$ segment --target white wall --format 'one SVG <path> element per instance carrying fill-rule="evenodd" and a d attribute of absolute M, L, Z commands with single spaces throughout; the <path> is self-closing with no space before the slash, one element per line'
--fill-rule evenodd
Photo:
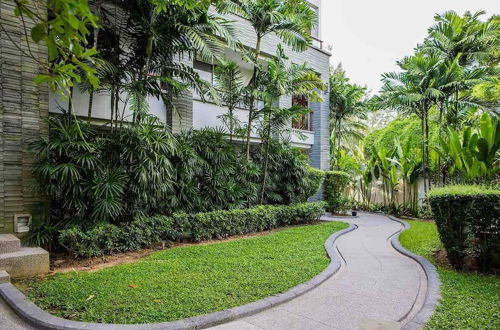
<path fill-rule="evenodd" d="M 94 95 L 92 113 L 92 118 L 97 119 L 110 120 L 111 114 L 110 106 L 111 96 L 105 93 L 95 93 Z M 73 93 L 73 108 L 77 115 L 87 117 L 88 113 L 89 95 L 81 93 L 76 87 Z M 157 99 L 153 97 L 149 97 L 148 100 L 150 108 L 150 113 L 158 117 L 162 122 L 166 122 L 166 110 L 163 101 Z M 68 100 L 63 100 L 59 94 L 51 93 L 49 97 L 49 111 L 52 113 L 61 113 L 61 108 L 68 110 Z M 119 118 L 121 119 L 123 113 L 123 121 L 132 121 L 132 114 L 128 107 L 125 103 L 127 99 L 127 94 L 121 94 L 119 104 Z"/>

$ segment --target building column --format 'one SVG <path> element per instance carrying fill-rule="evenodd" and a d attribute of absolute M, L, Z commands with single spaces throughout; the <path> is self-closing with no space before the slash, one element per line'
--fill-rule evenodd
<path fill-rule="evenodd" d="M 14 232 L 14 216 L 31 214 L 33 205 L 40 201 L 42 197 L 33 191 L 32 166 L 35 160 L 29 149 L 30 143 L 37 138 L 48 134 L 48 128 L 44 119 L 48 117 L 48 102 L 49 93 L 47 85 L 39 86 L 35 84 L 34 80 L 38 73 L 42 72 L 42 66 L 30 57 L 25 55 L 29 51 L 40 61 L 47 61 L 48 55 L 44 45 L 31 43 L 27 46 L 22 25 L 18 17 L 14 16 L 14 2 L 10 0 L 0 0 L 0 20 L 7 33 L 0 32 L 0 233 Z M 31 22 L 26 22 L 28 28 L 32 27 Z"/>
<path fill-rule="evenodd" d="M 313 114 L 314 144 L 311 149 L 310 154 L 311 165 L 316 168 L 327 171 L 330 170 L 330 142 L 329 119 L 329 92 L 327 89 L 322 96 L 324 101 L 320 103 L 312 103 L 311 107 Z M 323 187 L 321 187 L 317 194 L 310 199 L 313 201 L 323 199 Z"/>

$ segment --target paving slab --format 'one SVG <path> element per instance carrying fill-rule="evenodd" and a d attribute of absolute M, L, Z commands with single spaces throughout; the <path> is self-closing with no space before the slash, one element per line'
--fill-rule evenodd
<path fill-rule="evenodd" d="M 257 314 L 211 328 L 216 330 L 249 329 L 249 324 L 261 329 L 371 329 L 400 329 L 421 308 L 426 291 L 426 276 L 421 266 L 415 261 L 397 252 L 391 245 L 390 238 L 403 229 L 403 225 L 382 215 L 360 213 L 359 218 L 349 219 L 330 217 L 322 218 L 328 221 L 342 221 L 356 224 L 358 229 L 339 238 L 334 244 L 344 259 L 341 270 L 335 275 L 313 290 L 288 302 Z"/>

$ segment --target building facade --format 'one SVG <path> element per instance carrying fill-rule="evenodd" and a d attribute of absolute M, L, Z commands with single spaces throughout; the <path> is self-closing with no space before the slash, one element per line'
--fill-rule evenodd
<path fill-rule="evenodd" d="M 0 13 L 2 22 L 13 22 L 6 25 L 10 36 L 0 35 L 0 70 L 1 76 L 0 111 L 0 232 L 15 232 L 15 219 L 27 220 L 34 203 L 42 198 L 32 192 L 29 183 L 31 179 L 30 172 L 32 161 L 28 148 L 29 141 L 38 136 L 48 134 L 43 119 L 49 115 L 59 113 L 62 108 L 67 108 L 67 101 L 63 101 L 57 94 L 50 94 L 47 87 L 34 85 L 33 79 L 40 70 L 36 63 L 32 63 L 12 44 L 11 38 L 26 48 L 17 18 L 12 16 L 13 9 L 9 2 L 1 1 Z M 328 91 L 322 92 L 323 102 L 313 103 L 301 98 L 292 96 L 280 98 L 280 106 L 288 107 L 296 103 L 310 106 L 311 113 L 300 120 L 290 124 L 292 143 L 307 152 L 312 166 L 325 170 L 329 168 L 329 123 Z M 203 102 L 197 94 L 189 91 L 174 100 L 174 109 L 166 108 L 162 101 L 154 98 L 149 99 L 151 112 L 177 132 L 188 129 L 214 128 L 224 126 L 219 116 L 227 112 L 227 108 L 208 101 Z M 327 86 L 329 71 L 329 53 L 323 49 L 319 25 L 311 33 L 314 39 L 313 45 L 303 52 L 296 52 L 283 44 L 285 53 L 293 63 L 301 64 L 305 62 L 320 76 Z M 249 22 L 238 16 L 230 16 L 234 22 L 238 40 L 251 50 L 255 45 L 255 33 Z M 93 121 L 110 121 L 110 96 L 105 94 L 95 94 L 93 101 Z M 193 67 L 204 80 L 212 81 L 214 65 L 193 59 L 182 59 L 183 63 Z M 282 43 L 276 35 L 269 35 L 262 41 L 262 58 L 270 58 L 276 54 L 278 44 Z M 73 107 L 77 115 L 86 116 L 89 102 L 89 96 L 74 90 Z M 238 63 L 244 76 L 250 81 L 252 66 L 243 61 L 241 54 L 227 48 L 225 52 L 226 57 Z M 247 122 L 249 110 L 242 106 L 236 110 L 235 115 L 243 122 Z M 121 108 L 125 109 L 124 120 L 131 120 L 131 115 L 127 108 L 126 95 L 121 95 Z M 311 5 L 321 19 L 321 0 L 310 0 Z M 45 49 L 37 44 L 34 51 L 39 52 L 40 58 L 47 58 Z M 252 143 L 260 143 L 257 134 L 252 134 Z"/>

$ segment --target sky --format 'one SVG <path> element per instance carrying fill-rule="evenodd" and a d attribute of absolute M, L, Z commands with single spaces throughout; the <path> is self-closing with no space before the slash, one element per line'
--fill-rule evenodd
<path fill-rule="evenodd" d="M 428 27 L 432 26 L 434 15 L 449 10 L 453 10 L 461 14 L 468 10 L 475 11 L 482 9 L 488 13 L 483 18 L 489 17 L 494 14 L 500 14 L 500 0 L 422 0 L 416 1 L 396 0 L 322 0 L 321 34 L 325 45 L 331 45 L 332 50 L 331 64 L 335 65 L 341 62 L 352 82 L 366 86 L 375 94 L 381 86 L 380 77 L 382 73 L 397 70 L 396 61 L 412 53 L 415 46 L 425 38 Z"/>

